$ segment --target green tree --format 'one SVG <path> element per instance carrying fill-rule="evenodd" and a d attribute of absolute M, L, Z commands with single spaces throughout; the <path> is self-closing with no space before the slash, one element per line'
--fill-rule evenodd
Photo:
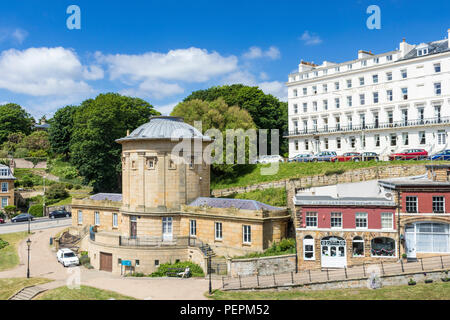
<path fill-rule="evenodd" d="M 53 200 L 57 200 L 67 198 L 69 195 L 65 187 L 65 184 L 59 183 L 55 183 L 50 186 L 46 189 L 45 194 L 46 199 Z"/>
<path fill-rule="evenodd" d="M 184 99 L 184 102 L 196 99 L 207 101 L 214 101 L 221 96 L 229 106 L 237 106 L 248 111 L 258 129 L 278 129 L 280 134 L 280 154 L 286 153 L 288 150 L 287 140 L 283 138 L 283 134 L 288 130 L 288 108 L 286 102 L 282 102 L 272 95 L 266 94 L 257 87 L 252 87 L 239 84 L 218 86 L 203 90 L 196 91 Z M 270 154 L 270 146 L 268 146 L 268 151 Z"/>
<path fill-rule="evenodd" d="M 121 146 L 114 141 L 125 136 L 128 129 L 132 130 L 149 121 L 150 116 L 159 114 L 150 104 L 141 99 L 122 96 L 118 94 L 101 94 L 94 99 L 85 100 L 76 111 L 74 117 L 74 125 L 70 145 L 71 161 L 85 181 L 93 186 L 95 192 L 115 192 L 120 191 L 121 185 L 120 181 L 121 165 Z"/>
<path fill-rule="evenodd" d="M 11 103 L 3 105 L 0 105 L 0 144 L 4 143 L 8 137 L 12 133 L 18 133 L 20 132 L 26 135 L 30 134 L 34 123 L 34 119 L 20 106 L 16 104 Z"/>
<path fill-rule="evenodd" d="M 50 125 L 49 132 L 49 139 L 52 151 L 57 154 L 60 154 L 64 156 L 66 160 L 69 158 L 71 137 L 72 136 L 74 121 L 74 115 L 78 106 L 67 106 L 58 110 L 57 110 L 53 118 L 49 120 Z"/>
<path fill-rule="evenodd" d="M 45 131 L 34 131 L 34 132 L 24 138 L 22 142 L 18 145 L 18 147 L 22 147 L 27 149 L 31 151 L 37 151 L 41 150 L 46 152 L 45 153 L 49 150 L 50 146 L 49 139 L 49 133 Z"/>
<path fill-rule="evenodd" d="M 4 211 L 6 215 L 8 218 L 9 219 L 10 219 L 15 216 L 17 211 L 17 207 L 13 205 L 9 205 L 11 206 L 6 206 L 4 207 Z"/>

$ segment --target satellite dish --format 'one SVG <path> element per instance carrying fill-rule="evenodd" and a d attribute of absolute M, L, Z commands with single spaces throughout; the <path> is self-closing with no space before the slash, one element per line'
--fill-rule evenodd
<path fill-rule="evenodd" d="M 392 196 L 394 196 L 390 193 L 385 193 L 385 197 L 388 199 L 392 199 Z"/>

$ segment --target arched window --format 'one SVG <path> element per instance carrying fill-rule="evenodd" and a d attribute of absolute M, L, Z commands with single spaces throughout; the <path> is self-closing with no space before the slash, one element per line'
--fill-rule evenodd
<path fill-rule="evenodd" d="M 378 237 L 380 238 L 376 238 L 372 239 L 371 244 L 371 253 L 373 257 L 394 257 L 396 254 L 395 249 L 396 247 L 395 240 L 385 237 Z"/>
<path fill-rule="evenodd" d="M 364 257 L 364 241 L 362 237 L 361 237 L 358 236 L 353 239 L 353 245 L 352 249 L 353 253 L 353 257 Z"/>
<path fill-rule="evenodd" d="M 304 241 L 303 239 L 303 244 L 304 260 L 315 260 L 315 259 L 314 240 L 312 236 L 305 236 Z"/>

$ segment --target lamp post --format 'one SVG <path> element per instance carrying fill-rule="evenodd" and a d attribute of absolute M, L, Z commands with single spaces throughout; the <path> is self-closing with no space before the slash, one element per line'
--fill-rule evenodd
<path fill-rule="evenodd" d="M 209 283 L 209 295 L 213 294 L 212 293 L 212 289 L 211 274 L 211 256 L 209 253 L 208 258 L 208 267 Z"/>
<path fill-rule="evenodd" d="M 31 241 L 29 238 L 26 242 L 28 249 L 28 257 L 27 274 L 27 278 L 30 278 L 30 253 Z"/>
<path fill-rule="evenodd" d="M 46 192 L 45 185 L 45 180 L 46 176 L 44 174 L 43 179 L 44 194 L 43 197 L 43 217 L 45 217 L 45 190 Z"/>

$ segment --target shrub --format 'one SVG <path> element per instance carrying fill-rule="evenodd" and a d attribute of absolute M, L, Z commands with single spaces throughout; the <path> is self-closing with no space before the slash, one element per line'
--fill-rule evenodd
<path fill-rule="evenodd" d="M 8 151 L 4 150 L 0 150 L 0 158 L 7 158 L 8 156 Z"/>
<path fill-rule="evenodd" d="M 0 250 L 4 248 L 10 244 L 8 242 L 1 239 L 0 240 Z"/>
<path fill-rule="evenodd" d="M 20 185 L 22 185 L 24 187 L 28 187 L 30 188 L 34 186 L 34 183 L 31 175 L 25 175 L 20 181 Z"/>
<path fill-rule="evenodd" d="M 42 217 L 43 215 L 43 205 L 39 204 L 35 204 L 37 205 L 32 205 L 29 210 L 29 213 L 35 217 Z"/>
<path fill-rule="evenodd" d="M 75 190 L 80 190 L 82 188 L 81 185 L 76 185 L 74 186 Z"/>
<path fill-rule="evenodd" d="M 67 182 L 66 187 L 68 190 L 72 190 L 74 186 L 72 185 L 74 184 L 68 183 Z"/>
<path fill-rule="evenodd" d="M 46 190 L 45 194 L 46 198 L 51 200 L 54 199 L 54 200 L 59 199 L 67 198 L 69 195 L 65 188 L 65 185 L 63 184 L 57 183 L 52 185 Z"/>
<path fill-rule="evenodd" d="M 5 212 L 6 216 L 8 216 L 10 218 L 14 217 L 16 214 L 17 210 L 16 206 L 12 205 L 8 206 L 6 206 L 3 208 Z"/>
<path fill-rule="evenodd" d="M 17 158 L 24 158 L 28 157 L 29 153 L 29 150 L 25 148 L 17 148 L 15 152 L 14 153 L 14 157 Z"/>
<path fill-rule="evenodd" d="M 80 264 L 83 265 L 87 265 L 89 264 L 90 266 L 90 259 L 87 254 L 85 255 L 82 254 L 80 258 L 79 259 Z"/>
<path fill-rule="evenodd" d="M 325 172 L 325 176 L 336 175 L 342 174 L 346 171 L 343 169 L 330 169 Z"/>
<path fill-rule="evenodd" d="M 187 261 L 185 262 L 179 262 L 172 264 L 171 263 L 161 264 L 156 272 L 153 273 L 149 276 L 154 277 L 165 277 L 167 273 L 169 268 L 177 268 L 184 269 L 188 267 L 190 268 L 191 275 L 194 277 L 203 277 L 204 275 L 203 269 L 198 265 L 194 263 Z"/>

